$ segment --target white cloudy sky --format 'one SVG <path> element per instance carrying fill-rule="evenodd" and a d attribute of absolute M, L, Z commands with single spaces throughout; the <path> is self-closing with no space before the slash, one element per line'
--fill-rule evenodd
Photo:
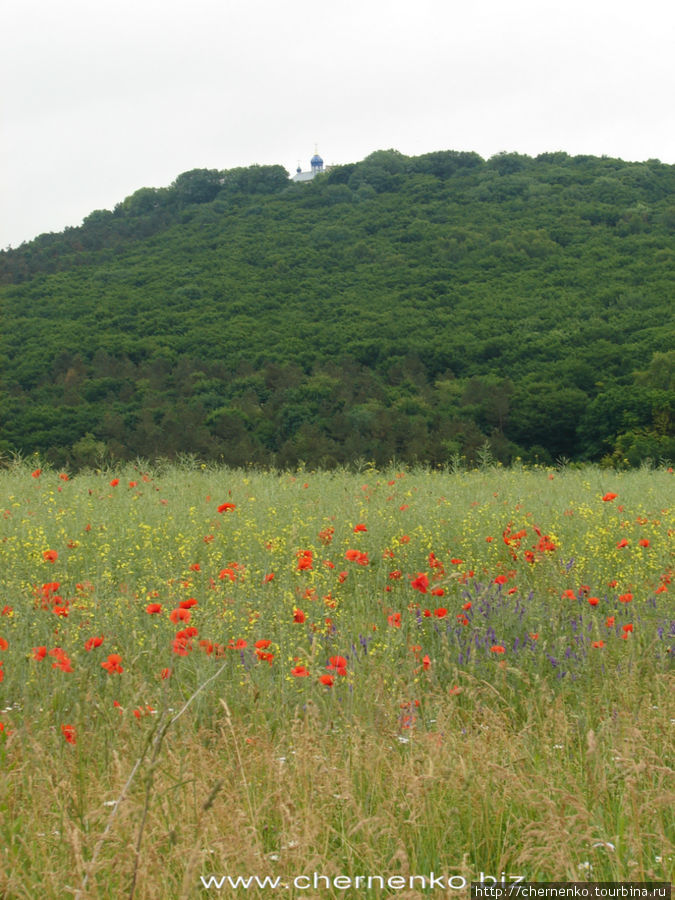
<path fill-rule="evenodd" d="M 108 209 L 142 186 L 167 186 L 180 172 L 199 167 L 226 169 L 241 165 L 278 163 L 293 171 L 299 159 L 305 169 L 316 144 L 327 163 L 357 162 L 373 150 L 395 148 L 409 156 L 440 149 L 473 150 L 485 157 L 504 150 L 531 154 L 554 150 L 675 163 L 674 73 L 675 5 L 671 0 L 313 0 L 114 0 L 0 0 L 0 248 L 75 224 L 94 209 Z"/>

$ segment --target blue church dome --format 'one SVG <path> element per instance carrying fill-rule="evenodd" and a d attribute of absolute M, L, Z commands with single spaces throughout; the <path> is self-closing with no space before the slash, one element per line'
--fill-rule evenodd
<path fill-rule="evenodd" d="M 323 160 L 317 152 L 312 158 L 310 162 L 312 168 L 322 168 L 324 164 Z"/>

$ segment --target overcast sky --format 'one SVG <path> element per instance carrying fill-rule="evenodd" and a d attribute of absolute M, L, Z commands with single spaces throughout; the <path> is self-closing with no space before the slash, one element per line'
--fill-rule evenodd
<path fill-rule="evenodd" d="M 674 73 L 675 5 L 671 0 L 339 0 L 287 3 L 265 0 L 0 0 L 0 210 L 0 248 L 78 224 L 93 209 L 110 209 L 140 187 L 168 186 L 180 172 L 199 167 L 225 169 L 257 163 L 307 168 L 316 145 L 327 164 L 356 162 L 375 150 L 394 148 L 410 156 L 443 149 L 472 150 L 486 158 L 503 150 L 532 154 L 553 150 L 675 163 Z"/>

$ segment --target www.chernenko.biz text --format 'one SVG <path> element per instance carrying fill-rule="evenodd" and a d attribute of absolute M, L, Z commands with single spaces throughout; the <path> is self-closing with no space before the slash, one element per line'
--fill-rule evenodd
<path fill-rule="evenodd" d="M 201 884 L 203 888 L 219 891 L 238 889 L 257 889 L 285 890 L 291 888 L 299 891 L 328 889 L 343 890 L 378 890 L 387 888 L 391 890 L 431 889 L 442 890 L 465 890 L 471 885 L 471 880 L 459 875 L 448 875 L 431 872 L 423 875 L 343 875 L 329 876 L 316 872 L 308 874 L 301 874 L 291 879 L 268 876 L 245 876 L 217 875 L 201 876 Z M 487 882 L 506 884 L 521 880 L 521 876 L 509 876 L 503 874 L 498 878 L 481 872 L 477 879 L 481 883 Z"/>

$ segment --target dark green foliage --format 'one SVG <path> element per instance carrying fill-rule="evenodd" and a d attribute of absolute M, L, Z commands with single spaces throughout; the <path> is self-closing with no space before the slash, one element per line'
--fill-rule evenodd
<path fill-rule="evenodd" d="M 80 227 L 45 236 L 0 255 L 3 336 L 0 450 L 40 453 L 58 464 L 93 465 L 106 459 L 191 453 L 233 464 L 338 465 L 360 458 L 385 463 L 392 458 L 443 464 L 459 455 L 475 460 L 488 439 L 493 456 L 507 463 L 517 455 L 549 462 L 561 457 L 633 464 L 675 455 L 674 351 L 672 303 L 675 262 L 675 166 L 549 153 L 535 158 L 509 153 L 484 161 L 477 154 L 446 151 L 410 158 L 390 149 L 373 153 L 361 163 L 336 167 L 309 183 L 293 184 L 281 166 L 255 166 L 225 171 L 199 169 L 181 174 L 168 189 L 141 188 L 111 211 L 93 211 Z"/>

